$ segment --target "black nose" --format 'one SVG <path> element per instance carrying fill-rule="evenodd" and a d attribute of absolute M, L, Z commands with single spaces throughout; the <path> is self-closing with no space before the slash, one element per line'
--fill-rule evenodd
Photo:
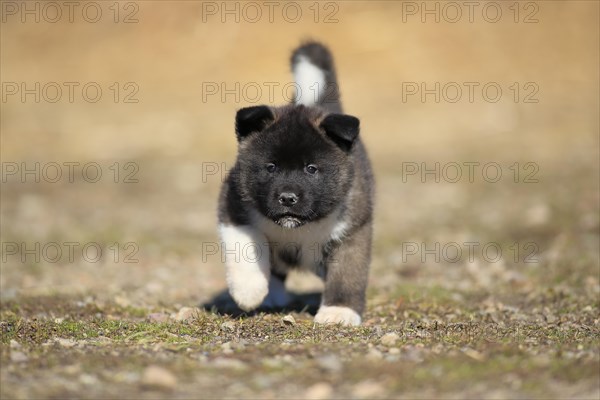
<path fill-rule="evenodd" d="M 281 205 L 290 207 L 298 202 L 298 196 L 294 193 L 288 192 L 284 192 L 279 195 L 279 199 L 278 200 Z"/>

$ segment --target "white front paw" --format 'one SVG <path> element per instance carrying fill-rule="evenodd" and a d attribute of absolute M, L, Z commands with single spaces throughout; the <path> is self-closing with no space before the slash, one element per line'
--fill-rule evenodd
<path fill-rule="evenodd" d="M 267 295 L 269 291 L 270 265 L 269 260 L 269 249 L 265 236 L 248 226 L 235 226 L 221 225 L 220 230 L 225 258 L 227 281 L 230 294 L 241 309 L 249 311 L 258 307 Z M 246 249 L 241 253 L 240 249 Z"/>
<path fill-rule="evenodd" d="M 258 279 L 248 282 L 241 282 L 229 283 L 229 290 L 231 295 L 240 308 L 245 311 L 249 311 L 257 308 L 268 294 L 268 281 L 260 279 Z"/>
<path fill-rule="evenodd" d="M 319 310 L 314 319 L 315 323 L 328 324 L 339 324 L 351 326 L 356 326 L 360 325 L 361 321 L 360 315 L 350 308 L 346 307 L 334 306 L 321 306 Z"/>

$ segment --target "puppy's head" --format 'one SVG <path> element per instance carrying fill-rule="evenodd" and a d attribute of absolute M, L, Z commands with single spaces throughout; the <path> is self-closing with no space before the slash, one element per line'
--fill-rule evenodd
<path fill-rule="evenodd" d="M 239 110 L 236 116 L 236 133 L 239 143 L 239 182 L 244 200 L 251 202 L 262 215 L 285 228 L 294 228 L 327 216 L 342 203 L 349 190 L 354 174 L 351 151 L 359 132 L 359 119 L 348 115 L 336 114 L 325 115 L 316 109 L 292 105 L 280 108 L 272 108 L 265 106 L 250 107 Z"/>

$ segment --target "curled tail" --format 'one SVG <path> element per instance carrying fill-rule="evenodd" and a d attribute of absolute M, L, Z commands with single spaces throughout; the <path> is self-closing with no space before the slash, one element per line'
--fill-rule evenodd
<path fill-rule="evenodd" d="M 323 45 L 317 42 L 312 41 L 303 44 L 294 51 L 291 58 L 291 65 L 296 85 L 296 92 L 293 100 L 294 104 L 300 104 L 308 106 L 318 106 L 330 112 L 341 113 L 342 109 L 333 58 L 329 50 Z"/>

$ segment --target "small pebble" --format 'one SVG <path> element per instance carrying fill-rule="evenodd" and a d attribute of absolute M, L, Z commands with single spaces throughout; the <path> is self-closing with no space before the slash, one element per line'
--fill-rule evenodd
<path fill-rule="evenodd" d="M 232 321 L 228 321 L 221 324 L 221 329 L 225 331 L 234 331 L 235 329 L 235 323 Z"/>
<path fill-rule="evenodd" d="M 232 344 L 231 342 L 226 342 L 221 345 L 221 348 L 224 354 L 231 354 L 233 353 Z"/>
<path fill-rule="evenodd" d="M 177 378 L 169 371 L 164 368 L 157 366 L 149 366 L 144 370 L 142 378 L 142 385 L 150 388 L 154 388 L 166 390 L 170 390 L 175 388 L 177 384 Z"/>
<path fill-rule="evenodd" d="M 318 400 L 327 399 L 331 397 L 333 393 L 333 388 L 330 384 L 323 382 L 312 385 L 308 388 L 304 394 L 304 399 L 314 400 Z"/>
<path fill-rule="evenodd" d="M 56 341 L 59 345 L 66 348 L 70 348 L 76 345 L 77 343 L 77 342 L 71 339 L 59 338 L 57 338 Z"/>
<path fill-rule="evenodd" d="M 366 358 L 372 361 L 377 361 L 382 359 L 383 357 L 383 353 L 380 351 L 374 348 L 371 348 L 368 352 L 366 356 Z"/>
<path fill-rule="evenodd" d="M 84 373 L 79 376 L 79 382 L 85 385 L 94 385 L 98 383 L 98 379 L 96 376 L 89 374 Z"/>
<path fill-rule="evenodd" d="M 199 309 L 197 308 L 186 307 L 182 307 L 173 318 L 177 321 L 188 321 L 192 319 L 199 311 Z"/>
<path fill-rule="evenodd" d="M 394 346 L 399 339 L 400 338 L 398 334 L 394 333 L 388 333 L 384 335 L 383 335 L 381 339 L 381 344 L 387 347 L 389 347 Z"/>
<path fill-rule="evenodd" d="M 331 354 L 320 357 L 316 360 L 320 368 L 327 371 L 334 372 L 340 372 L 343 366 L 340 359 L 336 354 Z"/>
<path fill-rule="evenodd" d="M 355 385 L 352 391 L 353 395 L 358 398 L 363 399 L 378 397 L 382 396 L 385 391 L 382 385 L 378 383 L 373 381 L 368 380 L 359 383 Z"/>
<path fill-rule="evenodd" d="M 463 350 L 464 354 L 473 359 L 479 361 L 483 361 L 485 358 L 485 356 L 480 352 L 476 350 L 469 348 L 464 348 Z"/>
<path fill-rule="evenodd" d="M 546 321 L 550 324 L 557 322 L 558 318 L 552 314 L 546 314 L 545 317 Z"/>
<path fill-rule="evenodd" d="M 18 351 L 12 351 L 10 355 L 10 358 L 12 362 L 19 363 L 28 361 L 28 356 L 22 352 Z"/>
<path fill-rule="evenodd" d="M 283 323 L 287 325 L 296 325 L 296 322 L 293 316 L 291 315 L 287 315 L 282 318 Z"/>

